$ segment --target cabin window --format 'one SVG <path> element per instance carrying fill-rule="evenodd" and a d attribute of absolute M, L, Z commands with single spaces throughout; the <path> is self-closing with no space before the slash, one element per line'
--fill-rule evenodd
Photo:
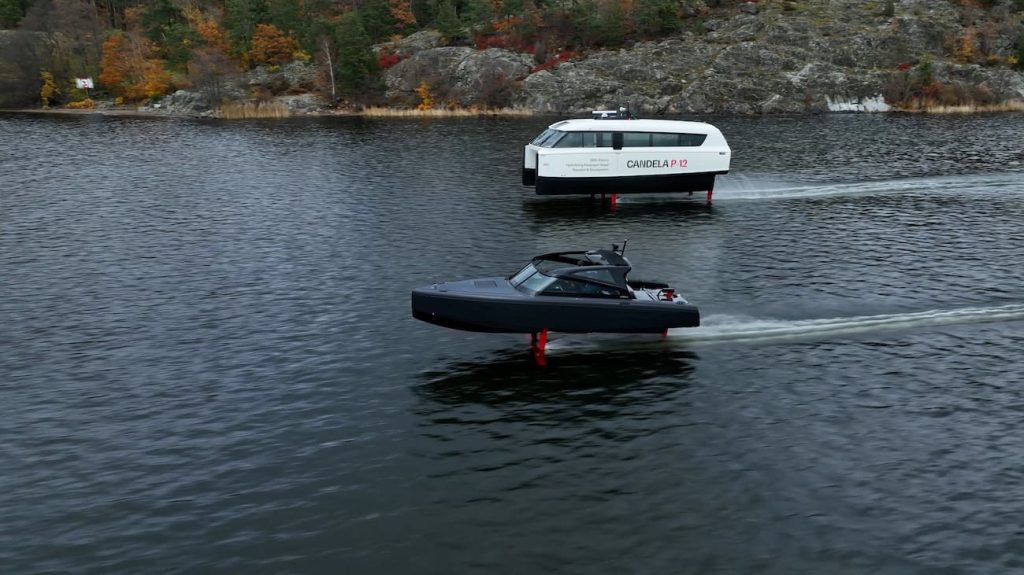
<path fill-rule="evenodd" d="M 673 147 L 679 145 L 679 134 L 669 133 L 652 133 L 652 146 L 657 147 Z"/>
<path fill-rule="evenodd" d="M 623 147 L 651 147 L 651 133 L 627 132 L 623 132 Z"/>
<path fill-rule="evenodd" d="M 573 275 L 602 282 L 614 285 L 617 283 L 610 270 L 606 269 L 597 269 L 593 270 L 588 270 L 577 272 Z"/>
<path fill-rule="evenodd" d="M 564 296 L 587 297 L 602 297 L 617 298 L 619 294 L 618 290 L 608 287 L 601 286 L 583 281 L 579 281 L 567 278 L 558 278 L 543 289 L 542 295 Z"/>
<path fill-rule="evenodd" d="M 561 148 L 578 148 L 583 147 L 583 133 L 579 132 L 567 132 L 562 138 L 558 140 L 554 147 Z"/>
<path fill-rule="evenodd" d="M 622 132 L 623 147 L 697 147 L 702 145 L 708 136 L 704 134 L 649 133 L 632 132 Z"/>
<path fill-rule="evenodd" d="M 612 147 L 612 136 L 610 132 L 583 132 L 583 147 L 591 148 L 594 147 Z"/>
<path fill-rule="evenodd" d="M 679 146 L 692 147 L 697 147 L 702 145 L 707 138 L 707 134 L 678 134 L 679 138 Z"/>

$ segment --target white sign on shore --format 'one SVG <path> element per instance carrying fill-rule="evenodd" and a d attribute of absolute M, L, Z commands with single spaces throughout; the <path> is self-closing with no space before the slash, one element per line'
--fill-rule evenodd
<path fill-rule="evenodd" d="M 93 89 L 94 87 L 93 79 L 90 77 L 88 78 L 76 78 L 76 87 L 79 89 Z"/>

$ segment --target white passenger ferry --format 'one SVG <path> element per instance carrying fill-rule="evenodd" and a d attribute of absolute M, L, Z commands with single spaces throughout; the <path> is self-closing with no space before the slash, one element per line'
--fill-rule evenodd
<path fill-rule="evenodd" d="M 566 194 L 605 194 L 706 191 L 710 202 L 716 176 L 729 172 L 731 151 L 722 133 L 715 127 L 707 123 L 666 120 L 631 119 L 627 111 L 621 109 L 617 111 L 594 111 L 594 119 L 571 119 L 554 123 L 524 148 L 523 185 L 534 186 L 537 194 L 545 195 Z"/>

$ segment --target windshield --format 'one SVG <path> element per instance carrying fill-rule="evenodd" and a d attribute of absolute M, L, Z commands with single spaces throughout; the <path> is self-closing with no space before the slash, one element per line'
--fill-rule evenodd
<path fill-rule="evenodd" d="M 526 279 L 537 271 L 531 262 L 530 264 L 528 264 L 518 272 L 510 278 L 510 283 L 514 286 L 518 286 Z"/>
<path fill-rule="evenodd" d="M 557 278 L 546 275 L 536 268 L 533 261 L 511 277 L 510 282 L 515 288 L 535 294 L 543 290 L 556 281 Z"/>
<path fill-rule="evenodd" d="M 564 133 L 560 131 L 552 129 L 547 129 L 535 138 L 531 143 L 531 145 L 548 148 L 553 146 L 555 143 Z"/>

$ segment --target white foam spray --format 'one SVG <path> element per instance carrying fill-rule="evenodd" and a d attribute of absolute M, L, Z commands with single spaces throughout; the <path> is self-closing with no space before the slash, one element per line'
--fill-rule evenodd
<path fill-rule="evenodd" d="M 927 178 L 913 178 L 857 182 L 829 183 L 790 183 L 732 174 L 720 177 L 717 182 L 714 197 L 717 201 L 814 198 L 819 197 L 926 193 L 931 194 L 963 194 L 966 187 L 974 194 L 993 193 L 1006 193 L 1015 190 L 1024 193 L 1020 174 L 1000 174 Z"/>
<path fill-rule="evenodd" d="M 952 310 L 933 310 L 920 312 L 839 318 L 796 320 L 779 320 L 746 318 L 724 315 L 708 316 L 699 328 L 683 328 L 670 330 L 669 337 L 674 341 L 693 343 L 737 342 L 760 342 L 885 331 L 956 324 L 981 323 L 1024 320 L 1024 304 L 1008 304 L 1003 306 L 964 308 Z"/>

